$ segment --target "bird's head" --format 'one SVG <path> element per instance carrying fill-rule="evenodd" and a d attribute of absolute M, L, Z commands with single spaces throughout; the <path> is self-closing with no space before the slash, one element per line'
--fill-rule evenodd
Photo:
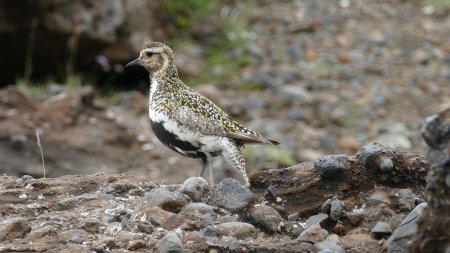
<path fill-rule="evenodd" d="M 166 45 L 162 43 L 158 42 L 151 42 L 146 45 L 140 52 L 140 56 L 136 59 L 127 64 L 126 67 L 137 65 L 141 65 L 150 72 L 153 76 L 164 75 L 177 75 L 176 68 L 174 62 L 174 55 L 172 50 Z"/>

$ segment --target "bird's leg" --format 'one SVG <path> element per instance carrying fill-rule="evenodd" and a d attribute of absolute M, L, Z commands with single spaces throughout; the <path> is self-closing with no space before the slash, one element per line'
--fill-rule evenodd
<path fill-rule="evenodd" d="M 205 171 L 208 166 L 208 163 L 207 158 L 202 158 L 202 168 L 200 173 L 200 177 L 203 177 Z"/>
<path fill-rule="evenodd" d="M 245 181 L 245 186 L 247 187 L 250 185 L 248 176 L 246 172 L 246 165 L 245 160 L 237 144 L 233 143 L 231 143 L 226 150 L 223 151 L 223 155 L 226 161 L 234 168 L 238 170 L 241 174 Z"/>
<path fill-rule="evenodd" d="M 213 166 L 209 165 L 208 164 L 209 172 L 210 185 L 213 186 L 214 184 Z"/>

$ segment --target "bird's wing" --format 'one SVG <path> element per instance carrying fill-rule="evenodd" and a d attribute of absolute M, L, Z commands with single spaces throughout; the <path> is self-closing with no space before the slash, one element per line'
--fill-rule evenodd
<path fill-rule="evenodd" d="M 234 121 L 221 109 L 208 99 L 198 94 L 193 93 L 182 99 L 178 99 L 176 103 L 171 104 L 168 109 L 169 109 L 176 120 L 182 125 L 189 128 L 192 132 L 197 132 L 204 135 L 211 135 L 222 136 L 237 140 L 243 143 L 266 144 L 279 144 L 278 142 L 266 139 L 252 130 L 246 128 Z"/>

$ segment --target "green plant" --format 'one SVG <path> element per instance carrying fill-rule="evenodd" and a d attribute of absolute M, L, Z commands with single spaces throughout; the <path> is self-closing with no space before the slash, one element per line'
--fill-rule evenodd
<path fill-rule="evenodd" d="M 450 7 L 450 0 L 426 0 L 423 2 L 427 5 L 431 5 L 439 8 L 442 7 Z"/>
<path fill-rule="evenodd" d="M 20 92 L 21 91 L 25 96 L 32 98 L 30 97 L 40 97 L 43 93 L 43 91 L 41 87 L 37 86 L 29 81 L 29 80 L 24 78 L 20 78 L 16 80 L 16 86 Z"/>
<path fill-rule="evenodd" d="M 217 4 L 216 0 L 207 1 L 201 0 L 165 0 L 165 6 L 169 15 L 178 27 L 182 28 L 186 28 L 191 26 L 202 19 L 212 11 Z"/>
<path fill-rule="evenodd" d="M 256 36 L 249 30 L 249 14 L 248 9 L 252 9 L 247 2 L 239 3 L 233 7 L 224 6 L 221 11 L 220 20 L 218 31 L 215 35 L 209 38 L 206 56 L 206 61 L 209 69 L 204 74 L 193 81 L 194 84 L 209 82 L 217 84 L 221 86 L 232 86 L 247 89 L 261 89 L 259 85 L 252 83 L 243 83 L 239 77 L 242 68 L 246 66 L 249 62 L 249 56 L 243 47 Z"/>

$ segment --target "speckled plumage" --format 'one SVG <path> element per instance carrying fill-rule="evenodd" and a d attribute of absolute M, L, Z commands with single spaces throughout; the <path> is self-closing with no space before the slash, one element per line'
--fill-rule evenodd
<path fill-rule="evenodd" d="M 179 79 L 174 61 L 173 51 L 163 43 L 153 42 L 148 44 L 141 52 L 139 58 L 129 64 L 139 64 L 146 68 L 150 73 L 151 82 L 149 100 L 149 115 L 153 131 L 161 142 L 176 152 L 189 157 L 202 159 L 203 167 L 201 173 L 201 177 L 212 157 L 221 156 L 240 172 L 248 184 L 245 161 L 240 149 L 245 143 L 278 144 L 277 142 L 265 139 L 260 135 L 234 121 L 221 109 L 208 99 L 187 86 Z M 212 182 L 212 171 L 210 170 L 210 179 Z"/>

